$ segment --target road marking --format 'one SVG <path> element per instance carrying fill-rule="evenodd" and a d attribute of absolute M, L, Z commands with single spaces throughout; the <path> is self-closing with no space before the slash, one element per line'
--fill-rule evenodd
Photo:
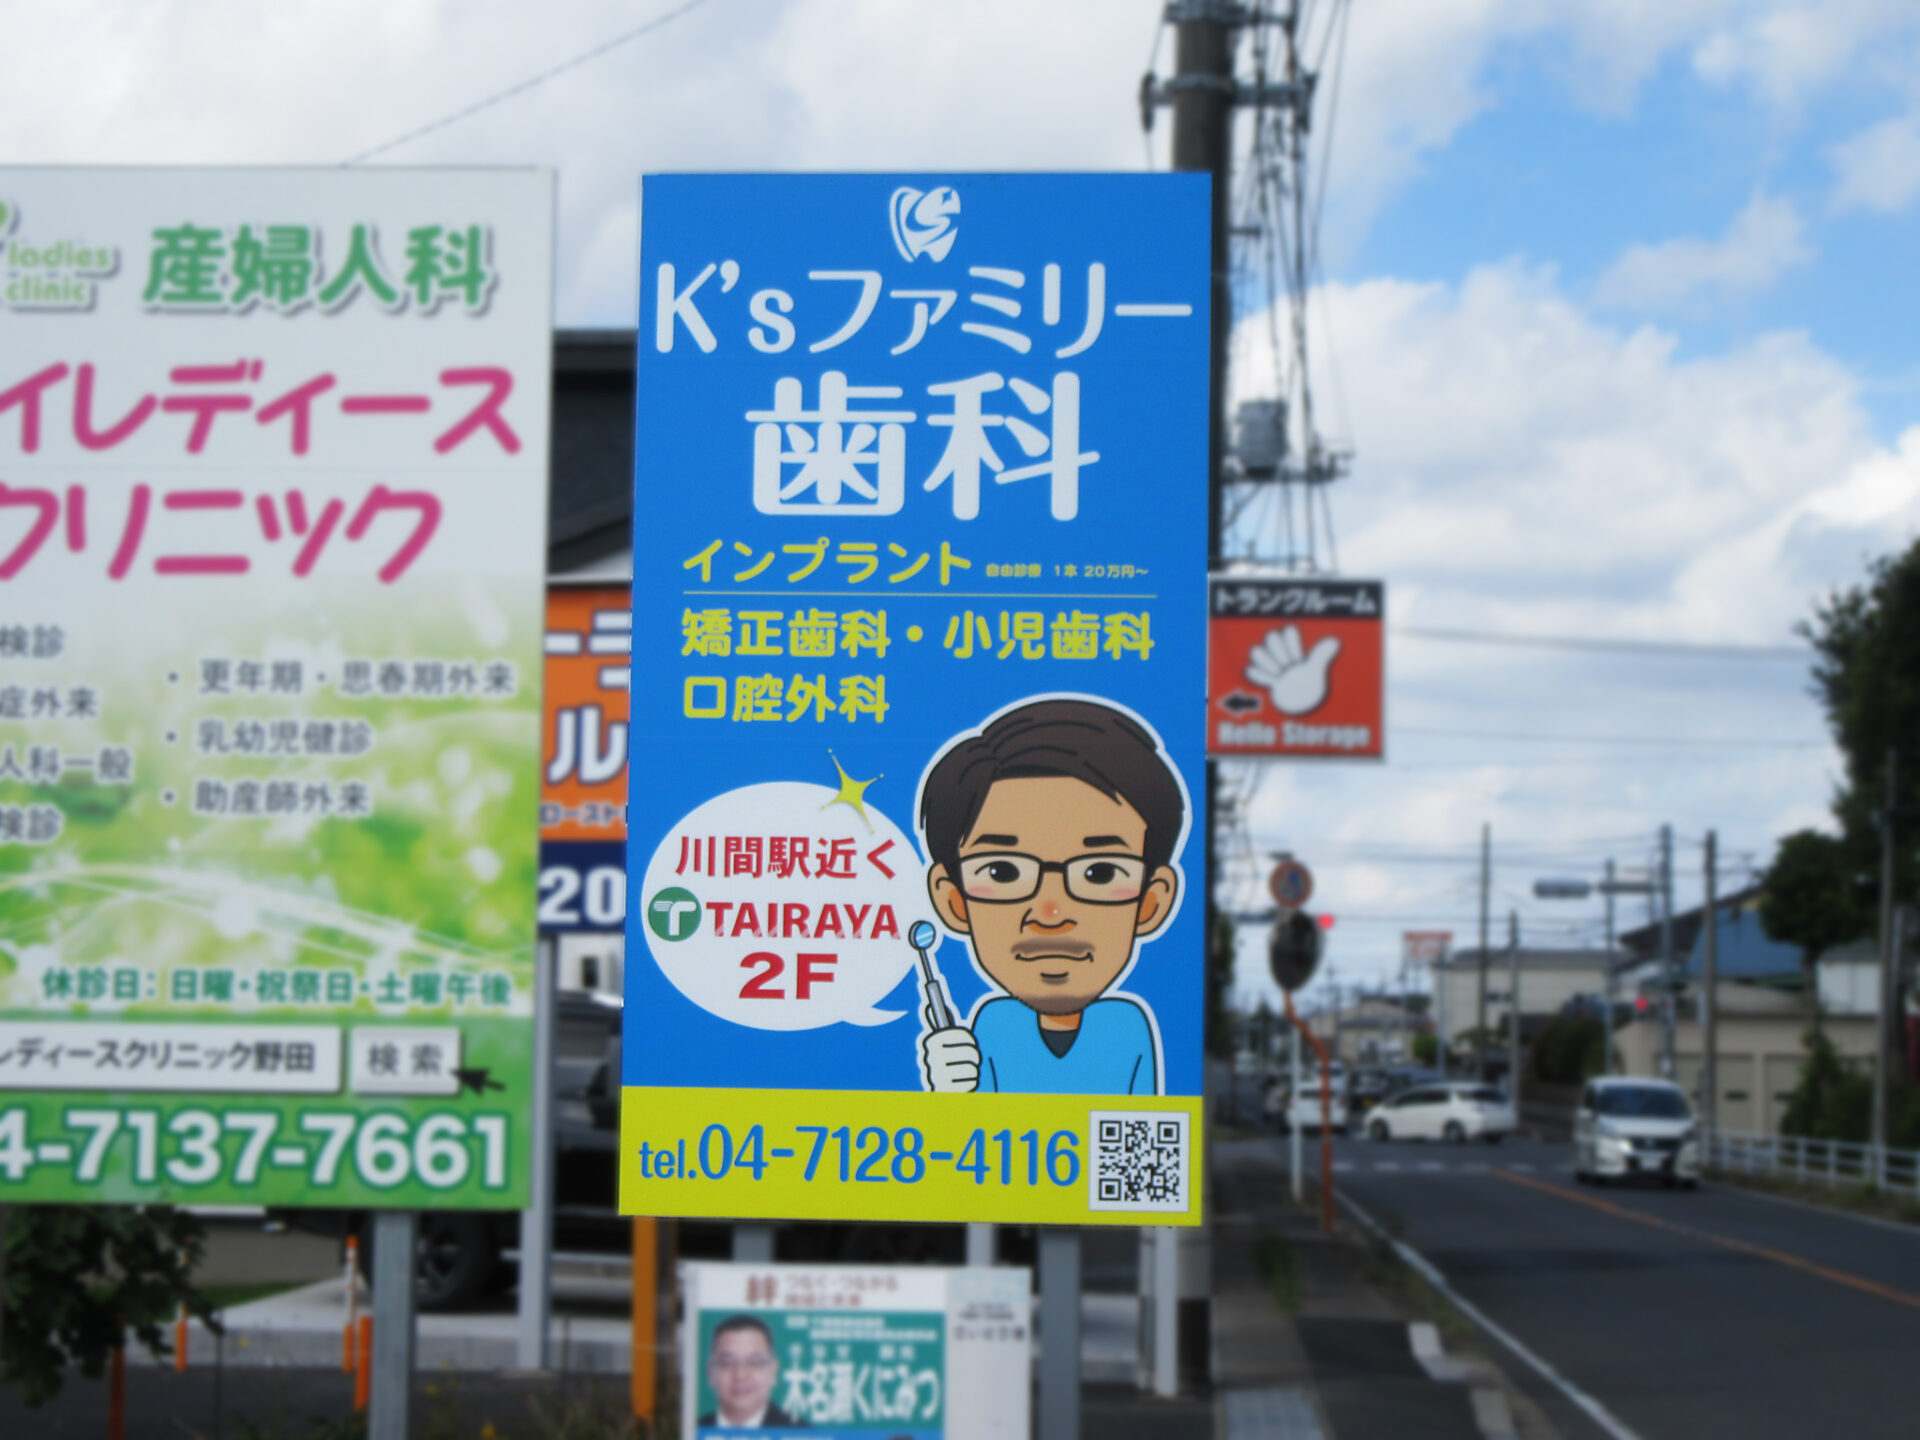
<path fill-rule="evenodd" d="M 1513 1171 L 1517 1171 L 1531 1174 L 1535 1167 L 1529 1162 L 1512 1162 L 1507 1168 Z"/>
<path fill-rule="evenodd" d="M 1334 1196 L 1364 1226 L 1465 1315 L 1549 1383 L 1614 1440 L 1641 1440 L 1640 1436 L 1613 1416 L 1601 1403 L 1565 1377 L 1552 1366 L 1456 1291 L 1441 1272 L 1416 1250 L 1391 1235 L 1346 1193 L 1337 1191 Z"/>
<path fill-rule="evenodd" d="M 1411 1322 L 1409 1326 L 1409 1342 L 1412 1355 L 1434 1381 L 1444 1383 L 1463 1383 L 1467 1377 L 1459 1361 L 1446 1355 L 1435 1326 L 1428 1322 Z"/>
<path fill-rule="evenodd" d="M 1372 1169 L 1376 1172 L 1400 1172 L 1403 1167 L 1399 1162 L 1385 1161 L 1374 1162 Z"/>
<path fill-rule="evenodd" d="M 1920 1309 L 1920 1295 L 1895 1289 L 1847 1272 L 1832 1269 L 1783 1251 L 1719 1235 L 1641 1212 L 1600 1198 L 1579 1193 L 1552 1183 L 1504 1173 L 1500 1178 L 1646 1226 L 1776 1263 L 1911 1308 Z"/>
<path fill-rule="evenodd" d="M 1432 1161 L 1426 1161 L 1418 1163 L 1417 1168 L 1423 1172 L 1439 1172 L 1448 1168 L 1442 1162 Z"/>
<path fill-rule="evenodd" d="M 1469 1395 L 1476 1425 L 1487 1440 L 1519 1440 L 1505 1392 L 1487 1387 L 1475 1387 Z"/>
<path fill-rule="evenodd" d="M 1226 1440 L 1324 1440 L 1325 1433 L 1311 1394 L 1302 1387 L 1280 1387 L 1261 1390 L 1227 1390 L 1221 1397 Z"/>

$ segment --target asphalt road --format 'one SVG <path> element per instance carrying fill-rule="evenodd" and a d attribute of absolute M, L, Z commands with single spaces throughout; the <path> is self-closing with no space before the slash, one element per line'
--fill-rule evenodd
<path fill-rule="evenodd" d="M 1605 1410 L 1614 1427 L 1597 1420 L 1510 1352 L 1501 1356 L 1505 1369 L 1547 1410 L 1569 1440 L 1776 1440 L 1843 1435 L 1858 1440 L 1920 1435 L 1920 1229 L 1897 1229 L 1710 1184 L 1695 1192 L 1575 1185 L 1567 1145 L 1511 1141 L 1498 1146 L 1335 1141 L 1335 1184 L 1389 1233 L 1424 1256 L 1457 1292 Z"/>

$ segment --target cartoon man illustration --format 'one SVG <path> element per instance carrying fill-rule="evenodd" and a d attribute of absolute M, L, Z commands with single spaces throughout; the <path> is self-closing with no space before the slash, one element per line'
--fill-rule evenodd
<path fill-rule="evenodd" d="M 919 798 L 920 829 L 929 860 L 928 893 L 943 924 L 969 940 L 977 967 L 1002 993 L 982 1000 L 967 1025 L 944 1024 L 931 1004 L 921 1045 L 924 1082 L 933 1091 L 1152 1095 L 1162 1089 L 1156 1025 L 1146 1004 L 1112 989 L 1130 967 L 1137 943 L 1157 933 L 1173 916 L 1182 880 L 1175 862 L 1186 832 L 1185 787 L 1148 726 L 1117 708 L 1088 699 L 1040 699 L 1008 711 L 950 746 L 927 771 Z"/>

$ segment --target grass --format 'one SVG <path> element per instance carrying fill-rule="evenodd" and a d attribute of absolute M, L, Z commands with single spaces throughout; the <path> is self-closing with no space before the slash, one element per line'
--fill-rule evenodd
<path fill-rule="evenodd" d="M 663 1405 L 663 1422 L 651 1428 L 625 1411 L 624 1391 L 608 1386 L 580 1387 L 556 1386 L 548 1393 L 527 1396 L 519 1417 L 499 1421 L 475 1418 L 462 1399 L 458 1381 L 440 1378 L 424 1385 L 419 1393 L 412 1433 L 414 1440 L 675 1440 L 677 1421 Z M 367 1417 L 353 1414 L 265 1426 L 244 1418 L 236 1419 L 234 1432 L 242 1440 L 367 1440 Z M 200 1432 L 187 1431 L 192 1440 L 207 1440 Z"/>
<path fill-rule="evenodd" d="M 1711 1176 L 1717 1182 L 1824 1207 L 1848 1211 L 1920 1227 L 1920 1201 L 1911 1196 L 1883 1191 L 1871 1185 L 1854 1184 L 1832 1186 L 1802 1182 L 1787 1176 L 1746 1175 L 1738 1172 L 1714 1171 Z"/>
<path fill-rule="evenodd" d="M 199 1291 L 216 1311 L 229 1309 L 248 1303 L 300 1288 L 309 1281 L 283 1281 L 247 1284 L 212 1285 L 201 1287 Z"/>
<path fill-rule="evenodd" d="M 1254 1241 L 1254 1259 L 1260 1274 L 1269 1287 L 1279 1308 L 1287 1314 L 1297 1313 L 1301 1302 L 1299 1269 L 1293 1250 L 1282 1237 L 1264 1232 Z"/>
<path fill-rule="evenodd" d="M 1477 1354 L 1481 1333 L 1476 1325 L 1419 1274 L 1406 1265 L 1386 1241 L 1370 1231 L 1358 1231 L 1343 1225 L 1341 1229 L 1355 1249 L 1362 1275 L 1372 1286 L 1397 1300 L 1402 1311 L 1434 1324 L 1450 1350 L 1471 1350 Z"/>

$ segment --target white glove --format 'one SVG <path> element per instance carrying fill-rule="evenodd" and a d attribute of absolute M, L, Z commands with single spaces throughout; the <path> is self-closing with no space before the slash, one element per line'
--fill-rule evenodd
<path fill-rule="evenodd" d="M 979 1047 L 971 1031 L 965 1027 L 953 1026 L 948 1028 L 932 1029 L 921 1040 L 923 1070 L 930 1090 L 937 1093 L 971 1093 L 978 1089 L 981 1059 Z"/>
<path fill-rule="evenodd" d="M 1341 649 L 1341 642 L 1330 635 L 1317 642 L 1310 653 L 1303 655 L 1298 627 L 1289 624 L 1284 630 L 1271 631 L 1251 653 L 1245 675 L 1250 682 L 1268 689 L 1274 707 L 1283 714 L 1300 715 L 1309 713 L 1321 706 L 1327 695 L 1330 665 Z"/>

